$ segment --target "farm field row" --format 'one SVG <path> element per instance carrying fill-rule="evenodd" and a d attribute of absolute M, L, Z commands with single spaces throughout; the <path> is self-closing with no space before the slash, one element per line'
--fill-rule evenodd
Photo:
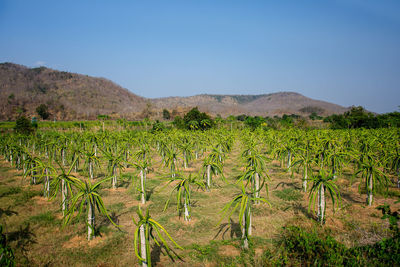
<path fill-rule="evenodd" d="M 264 266 L 275 263 L 296 265 L 321 259 L 300 258 L 285 240 L 292 231 L 304 231 L 325 239 L 328 235 L 347 248 L 372 246 L 384 239 L 392 239 L 398 229 L 382 218 L 382 212 L 376 208 L 387 203 L 392 211 L 400 209 L 398 182 L 400 140 L 398 130 L 294 130 L 276 131 L 220 130 L 196 131 L 169 130 L 158 132 L 121 130 L 95 132 L 41 130 L 28 137 L 11 133 L 1 135 L 0 195 L 1 223 L 10 245 L 14 252 L 17 265 L 82 266 L 123 266 L 139 264 L 138 255 L 146 262 L 161 266 L 244 265 Z M 163 227 L 181 248 L 176 247 L 162 229 L 158 233 L 155 226 L 152 235 L 162 243 L 159 233 L 168 245 L 157 246 L 150 236 L 143 238 L 135 223 L 139 222 L 138 207 Z M 358 259 L 361 264 L 380 262 L 389 265 L 396 260 L 396 254 L 381 258 L 364 253 L 364 258 Z M 329 263 L 349 264 L 353 259 L 322 259 Z M 143 252 L 140 243 L 145 239 L 151 241 Z"/>

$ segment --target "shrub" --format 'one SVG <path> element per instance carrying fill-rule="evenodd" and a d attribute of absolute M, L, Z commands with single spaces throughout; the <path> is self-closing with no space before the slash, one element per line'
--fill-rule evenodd
<path fill-rule="evenodd" d="M 384 239 L 381 241 L 371 245 L 349 248 L 338 242 L 332 236 L 321 233 L 313 232 L 308 232 L 296 226 L 283 227 L 283 232 L 281 240 L 281 250 L 278 258 L 287 265 L 300 265 L 309 266 L 313 265 L 324 266 L 396 266 L 400 265 L 400 236 L 396 235 L 392 238 Z"/>
<path fill-rule="evenodd" d="M 171 118 L 171 114 L 170 113 L 167 109 L 163 109 L 163 119 L 168 120 Z"/>
<path fill-rule="evenodd" d="M 192 130 L 194 129 L 198 129 L 205 130 L 210 128 L 214 125 L 214 121 L 212 120 L 210 116 L 203 112 L 200 112 L 197 107 L 191 110 L 184 116 L 183 121 L 186 129 Z M 197 128 L 193 126 L 198 126 Z"/>
<path fill-rule="evenodd" d="M 21 116 L 17 118 L 15 127 L 14 128 L 15 132 L 25 134 L 29 134 L 33 132 L 34 130 L 32 125 L 30 121 L 25 116 Z"/>
<path fill-rule="evenodd" d="M 165 125 L 161 122 L 160 122 L 157 120 L 153 125 L 152 130 L 150 130 L 154 133 L 155 132 L 164 131 L 166 129 Z"/>
<path fill-rule="evenodd" d="M 0 266 L 15 266 L 15 259 L 14 254 L 8 242 L 5 234 L 3 234 L 3 227 L 4 226 L 0 225 Z"/>
<path fill-rule="evenodd" d="M 295 226 L 284 227 L 283 238 L 283 244 L 290 256 L 290 258 L 297 259 L 304 265 L 308 266 L 313 265 L 321 265 L 334 266 L 343 265 L 346 252 L 346 247 L 329 236 L 325 238 L 320 237 L 317 232 L 307 232 L 300 228 Z"/>
<path fill-rule="evenodd" d="M 253 130 L 254 130 L 259 127 L 264 123 L 265 123 L 265 119 L 261 117 L 257 116 L 253 117 L 250 116 L 246 118 L 244 122 L 245 122 L 245 124 Z"/>
<path fill-rule="evenodd" d="M 42 105 L 39 105 L 36 109 L 37 114 L 44 120 L 47 120 L 50 116 L 51 115 L 48 110 L 48 106 L 44 104 L 40 104 Z"/>

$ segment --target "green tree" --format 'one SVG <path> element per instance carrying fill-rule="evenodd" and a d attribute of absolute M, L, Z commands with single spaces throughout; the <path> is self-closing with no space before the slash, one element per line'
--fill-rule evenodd
<path fill-rule="evenodd" d="M 194 130 L 195 129 L 201 129 L 203 130 L 211 128 L 214 122 L 213 121 L 210 116 L 203 112 L 200 112 L 197 107 L 191 110 L 186 114 L 185 115 L 183 119 L 186 129 Z"/>
<path fill-rule="evenodd" d="M 245 124 L 253 130 L 254 130 L 262 125 L 265 121 L 265 119 L 261 117 L 257 116 L 253 117 L 250 116 L 246 118 L 244 122 L 245 122 Z"/>
<path fill-rule="evenodd" d="M 43 120 L 47 120 L 50 116 L 51 115 L 48 110 L 48 106 L 46 104 L 42 104 L 40 105 L 36 108 L 37 115 L 38 114 Z"/>
<path fill-rule="evenodd" d="M 163 119 L 167 120 L 171 119 L 171 114 L 170 113 L 167 109 L 163 109 Z"/>
<path fill-rule="evenodd" d="M 33 128 L 31 123 L 28 118 L 25 117 L 25 116 L 21 116 L 17 118 L 15 127 L 14 128 L 15 132 L 23 134 L 28 134 L 32 133 L 34 129 Z"/>

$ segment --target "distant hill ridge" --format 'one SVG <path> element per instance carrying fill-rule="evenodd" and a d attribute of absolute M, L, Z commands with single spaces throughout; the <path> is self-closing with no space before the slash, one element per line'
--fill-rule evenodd
<path fill-rule="evenodd" d="M 30 68 L 12 63 L 0 63 L 0 120 L 7 120 L 14 119 L 20 113 L 24 113 L 29 116 L 37 116 L 35 109 L 41 104 L 48 105 L 53 118 L 65 120 L 80 119 L 95 119 L 99 115 L 109 115 L 116 118 L 123 117 L 129 119 L 138 119 L 148 116 L 159 119 L 164 108 L 179 115 L 194 107 L 198 107 L 201 111 L 209 113 L 213 116 L 219 115 L 224 116 L 245 114 L 252 115 L 269 116 L 287 114 L 298 114 L 305 115 L 315 112 L 321 115 L 327 115 L 346 112 L 347 108 L 327 102 L 315 100 L 294 92 L 283 92 L 255 95 L 230 95 L 204 94 L 187 97 L 169 97 L 149 99 L 134 94 L 111 81 L 104 78 L 98 78 L 69 72 L 59 71 L 44 67 Z"/>
<path fill-rule="evenodd" d="M 91 77 L 84 75 L 54 70 L 45 67 L 31 68 L 11 63 L 2 63 L 0 66 L 0 119 L 4 120 L 12 118 L 17 113 L 24 109 L 28 115 L 34 115 L 36 107 L 42 104 L 48 105 L 52 114 L 58 119 L 94 119 L 100 114 L 104 114 L 116 116 L 122 115 L 133 118 L 142 112 L 146 105 L 146 99 L 136 95 L 107 79 Z"/>
<path fill-rule="evenodd" d="M 306 115 L 314 112 L 320 115 L 330 115 L 336 113 L 342 113 L 349 109 L 347 108 L 327 102 L 312 99 L 295 92 L 278 92 L 274 93 L 255 95 L 226 95 L 204 94 L 186 97 L 169 97 L 152 99 L 152 103 L 156 106 L 162 108 L 173 109 L 179 107 L 190 107 L 197 106 L 201 110 L 213 114 L 220 114 L 221 116 L 238 115 L 242 114 L 264 116 L 270 116 L 288 114 L 293 114 Z"/>

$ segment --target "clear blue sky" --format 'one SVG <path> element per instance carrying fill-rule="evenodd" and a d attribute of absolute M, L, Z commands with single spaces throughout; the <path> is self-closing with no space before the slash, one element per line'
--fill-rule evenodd
<path fill-rule="evenodd" d="M 387 112 L 399 110 L 400 100 L 400 0 L 345 0 L 285 1 L 219 0 L 111 1 L 39 1 L 0 0 L 0 62 L 12 62 L 32 67 L 42 65 L 56 69 L 108 78 L 135 93 L 144 97 L 185 96 L 203 93 L 224 94 L 258 94 L 282 91 L 294 91 L 316 99 L 325 100 L 346 106 L 361 105 L 374 112 Z"/>

